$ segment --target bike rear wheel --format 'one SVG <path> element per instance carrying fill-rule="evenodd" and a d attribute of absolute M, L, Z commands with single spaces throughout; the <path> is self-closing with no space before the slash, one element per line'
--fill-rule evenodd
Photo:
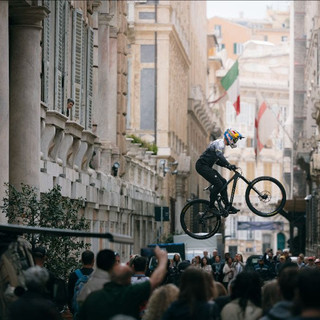
<path fill-rule="evenodd" d="M 275 215 L 279 213 L 283 208 L 286 202 L 286 194 L 285 190 L 283 186 L 277 179 L 270 177 L 266 176 L 262 176 L 255 179 L 248 185 L 245 196 L 246 202 L 251 211 L 257 215 L 264 217 L 270 217 Z"/>
<path fill-rule="evenodd" d="M 207 211 L 209 207 L 209 201 L 200 199 L 199 199 L 188 202 L 181 211 L 180 220 L 182 228 L 186 234 L 193 238 L 198 239 L 206 239 L 212 237 L 218 230 L 220 226 L 221 222 L 221 217 L 218 215 Z"/>

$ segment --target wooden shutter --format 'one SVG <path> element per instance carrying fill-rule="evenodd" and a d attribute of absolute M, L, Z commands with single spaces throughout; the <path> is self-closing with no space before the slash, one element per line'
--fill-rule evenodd
<path fill-rule="evenodd" d="M 83 27 L 82 10 L 74 10 L 73 13 L 73 36 L 72 69 L 72 93 L 75 103 L 74 107 L 72 108 L 73 112 L 72 119 L 80 122 L 81 113 L 82 97 L 83 70 L 82 66 L 83 62 Z"/>
<path fill-rule="evenodd" d="M 88 38 L 87 45 L 87 78 L 86 76 L 87 84 L 87 88 L 86 93 L 87 97 L 86 108 L 86 129 L 91 129 L 92 127 L 92 111 L 93 89 L 93 61 L 94 39 L 94 33 L 92 28 L 88 28 L 87 35 L 87 40 Z"/>
<path fill-rule="evenodd" d="M 64 65 L 65 55 L 64 51 L 65 45 L 64 40 L 65 42 L 65 1 L 55 1 L 56 9 L 55 44 L 55 110 L 62 112 L 63 105 L 64 101 Z"/>
<path fill-rule="evenodd" d="M 48 106 L 49 96 L 49 80 L 50 52 L 50 19 L 51 15 L 50 14 L 44 19 L 43 24 L 43 51 L 42 56 L 43 70 L 42 97 L 42 101 L 46 103 Z M 52 3 L 48 0 L 44 0 L 43 5 L 49 9 L 51 12 L 50 3 Z"/>
<path fill-rule="evenodd" d="M 87 37 L 88 39 L 87 29 L 83 21 L 82 26 L 82 50 L 81 79 L 82 90 L 81 91 L 81 102 L 82 102 L 80 106 L 80 124 L 85 127 L 86 111 L 86 93 L 87 85 L 86 87 L 87 65 Z"/>

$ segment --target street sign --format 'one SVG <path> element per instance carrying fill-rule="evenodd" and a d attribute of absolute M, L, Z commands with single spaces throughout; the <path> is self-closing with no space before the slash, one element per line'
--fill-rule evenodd
<path fill-rule="evenodd" d="M 155 206 L 155 221 L 160 221 L 158 222 L 165 221 L 169 221 L 169 207 L 165 207 Z M 161 218 L 162 216 L 162 220 Z"/>

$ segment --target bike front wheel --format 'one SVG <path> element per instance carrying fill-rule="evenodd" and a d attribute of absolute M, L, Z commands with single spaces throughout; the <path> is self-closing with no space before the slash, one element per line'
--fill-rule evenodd
<path fill-rule="evenodd" d="M 283 208 L 286 202 L 286 194 L 285 190 L 283 186 L 277 179 L 270 177 L 266 176 L 262 176 L 255 179 L 248 185 L 245 196 L 246 202 L 251 211 L 257 215 L 264 217 L 270 217 L 275 215 L 279 213 Z"/>
<path fill-rule="evenodd" d="M 193 238 L 198 239 L 206 239 L 212 237 L 218 230 L 220 226 L 221 222 L 221 217 L 216 214 L 208 212 L 209 205 L 209 201 L 200 199 L 199 199 L 188 202 L 181 211 L 180 220 L 182 228 L 186 234 Z"/>

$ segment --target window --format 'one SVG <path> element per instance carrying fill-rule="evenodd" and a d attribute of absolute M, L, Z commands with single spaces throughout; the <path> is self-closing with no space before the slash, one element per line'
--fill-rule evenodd
<path fill-rule="evenodd" d="M 141 45 L 140 48 L 140 59 L 141 63 L 153 63 L 155 60 L 155 46 L 153 45 Z"/>
<path fill-rule="evenodd" d="M 242 54 L 243 50 L 243 44 L 241 43 L 234 43 L 233 46 L 233 53 L 238 55 Z"/>
<path fill-rule="evenodd" d="M 262 239 L 263 244 L 262 242 L 263 249 L 262 247 L 262 252 L 265 252 L 267 248 L 271 248 L 271 235 L 269 234 L 263 234 Z"/>
<path fill-rule="evenodd" d="M 287 42 L 288 41 L 288 37 L 286 36 L 282 36 L 281 39 L 282 42 Z"/>
<path fill-rule="evenodd" d="M 225 49 L 225 44 L 218 44 L 218 51 L 223 51 L 221 50 Z"/>
<path fill-rule="evenodd" d="M 82 11 L 77 9 L 72 11 L 68 1 L 55 1 L 45 0 L 44 4 L 51 12 L 55 12 L 55 15 L 50 14 L 43 22 L 42 47 L 42 82 L 41 99 L 47 104 L 48 108 L 62 113 L 66 113 L 66 103 L 67 98 L 72 98 L 75 102 L 70 119 L 77 121 L 87 129 L 91 127 L 92 102 L 93 90 L 93 30 L 84 22 Z M 72 18 L 72 25 L 67 22 Z M 71 68 L 71 75 L 67 72 Z M 53 88 L 49 90 L 51 83 Z M 71 89 L 70 93 L 67 89 Z"/>
<path fill-rule="evenodd" d="M 247 232 L 247 240 L 254 240 L 254 231 L 251 229 L 250 228 Z M 249 219 L 248 217 L 248 219 L 250 223 L 254 221 L 254 219 L 250 217 Z"/>
<path fill-rule="evenodd" d="M 140 84 L 141 82 L 140 95 L 140 128 L 144 130 L 154 130 L 154 107 L 155 91 L 154 80 L 155 70 L 152 68 L 145 68 L 141 70 L 141 77 Z"/>
<path fill-rule="evenodd" d="M 214 28 L 214 33 L 216 37 L 221 37 L 222 35 L 221 29 L 221 25 L 215 25 Z"/>
<path fill-rule="evenodd" d="M 264 41 L 268 41 L 268 35 L 265 35 L 264 37 Z"/>
<path fill-rule="evenodd" d="M 72 86 L 72 93 L 75 103 L 75 105 L 72 111 L 72 119 L 78 122 L 86 128 L 91 128 L 92 99 L 93 71 L 93 31 L 90 27 L 86 26 L 83 19 L 83 15 L 81 10 L 75 10 L 73 13 L 73 32 L 72 55 L 72 78 L 71 82 Z"/>
<path fill-rule="evenodd" d="M 139 19 L 144 20 L 154 20 L 155 18 L 155 12 L 139 12 Z"/>

